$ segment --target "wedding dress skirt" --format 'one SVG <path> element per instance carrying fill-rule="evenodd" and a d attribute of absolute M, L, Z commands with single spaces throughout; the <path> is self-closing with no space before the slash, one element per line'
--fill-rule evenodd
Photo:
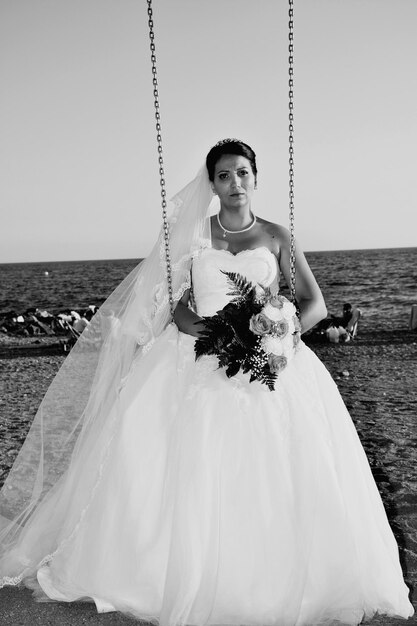
<path fill-rule="evenodd" d="M 180 332 L 173 323 L 158 338 L 150 351 L 135 361 L 121 391 L 116 417 L 120 423 L 114 436 L 107 438 L 105 426 L 101 436 L 85 453 L 82 461 L 65 476 L 55 493 L 38 510 L 22 538 L 19 549 L 22 556 L 36 549 L 46 558 L 36 575 L 45 596 L 57 600 L 93 599 L 100 612 L 119 610 L 162 625 L 303 626 L 358 623 L 376 612 L 405 617 L 413 613 L 399 563 L 398 550 L 362 446 L 336 386 L 325 367 L 304 343 L 278 379 L 275 392 L 241 374 L 229 380 L 213 356 L 194 360 L 194 338 Z M 278 275 L 275 257 L 264 247 L 235 255 L 208 248 L 193 263 L 194 296 L 200 315 L 211 315 L 228 301 L 226 280 L 220 270 L 236 271 L 267 286 Z M 105 461 L 97 462 L 105 447 Z"/>

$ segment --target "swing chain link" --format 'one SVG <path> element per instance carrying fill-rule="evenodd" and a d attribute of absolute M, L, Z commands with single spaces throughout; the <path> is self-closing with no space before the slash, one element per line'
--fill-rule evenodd
<path fill-rule="evenodd" d="M 161 194 L 161 202 L 163 223 L 165 256 L 167 277 L 168 294 L 171 318 L 174 318 L 174 306 L 172 276 L 172 269 L 170 251 L 170 241 L 169 224 L 167 214 L 167 207 L 165 183 L 165 177 L 162 142 L 159 94 L 157 73 L 155 39 L 153 17 L 152 0 L 147 0 L 148 10 L 147 8 L 152 71 L 152 76 L 155 116 L 156 125 L 155 123 L 156 132 L 159 170 Z"/>
<path fill-rule="evenodd" d="M 289 89 L 288 95 L 289 101 L 289 207 L 290 253 L 290 288 L 291 300 L 296 304 L 296 292 L 295 288 L 296 282 L 296 262 L 294 212 L 294 99 L 294 69 L 293 65 L 294 61 L 294 13 L 293 4 L 294 0 L 289 0 L 289 9 L 288 14 L 289 20 L 288 24 L 289 34 L 289 43 L 288 50 L 289 54 L 288 61 L 288 69 L 289 79 L 288 83 Z"/>

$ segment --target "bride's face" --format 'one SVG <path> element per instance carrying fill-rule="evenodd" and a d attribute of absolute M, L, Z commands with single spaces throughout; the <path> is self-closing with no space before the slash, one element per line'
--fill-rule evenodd
<path fill-rule="evenodd" d="M 222 207 L 227 208 L 239 208 L 246 205 L 250 206 L 250 202 L 255 188 L 256 180 L 249 160 L 243 156 L 235 155 L 224 155 L 216 162 L 213 184 L 213 190 L 219 197 Z"/>

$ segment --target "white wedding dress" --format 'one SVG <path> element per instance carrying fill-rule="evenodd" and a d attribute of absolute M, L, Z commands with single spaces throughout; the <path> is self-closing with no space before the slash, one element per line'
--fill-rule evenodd
<path fill-rule="evenodd" d="M 101 612 L 119 610 L 162 625 L 305 626 L 332 624 L 356 624 L 377 612 L 406 617 L 413 613 L 399 563 L 397 546 L 363 450 L 350 417 L 329 372 L 303 342 L 295 357 L 279 376 L 275 392 L 241 374 L 229 380 L 213 356 L 194 360 L 194 338 L 169 325 L 146 355 L 136 360 L 119 393 L 116 435 L 107 438 L 105 425 L 99 439 L 79 457 L 85 460 L 69 470 L 46 502 L 41 505 L 18 546 L 21 554 L 43 545 L 45 558 L 36 576 L 44 594 L 52 600 L 93 599 Z M 206 247 L 194 261 L 192 271 L 194 297 L 199 315 L 212 315 L 227 303 L 229 286 L 220 270 L 237 271 L 251 280 L 270 286 L 278 273 L 276 259 L 265 247 L 234 254 Z M 96 465 L 104 445 L 106 462 Z"/>

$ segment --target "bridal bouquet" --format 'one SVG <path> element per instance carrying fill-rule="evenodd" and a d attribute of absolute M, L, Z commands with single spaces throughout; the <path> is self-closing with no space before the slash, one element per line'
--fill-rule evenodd
<path fill-rule="evenodd" d="M 205 329 L 195 343 L 196 358 L 205 355 L 216 355 L 220 367 L 225 367 L 228 378 L 235 375 L 241 370 L 250 374 L 250 383 L 256 380 L 266 385 L 273 392 L 278 374 L 285 368 L 294 355 L 299 344 L 301 329 L 295 306 L 284 296 L 272 293 L 270 289 L 252 283 L 239 273 L 223 272 L 227 277 L 232 289 L 229 293 L 233 298 L 224 308 L 211 317 L 204 317 Z"/>

